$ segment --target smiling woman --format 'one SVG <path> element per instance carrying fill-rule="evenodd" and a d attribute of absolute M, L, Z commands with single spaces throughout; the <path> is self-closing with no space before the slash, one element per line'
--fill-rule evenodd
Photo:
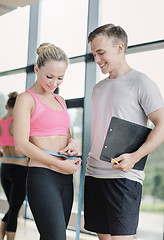
<path fill-rule="evenodd" d="M 71 212 L 73 200 L 73 175 L 79 168 L 81 164 L 81 160 L 76 157 L 78 155 L 77 146 L 71 136 L 69 128 L 70 119 L 66 107 L 65 100 L 60 96 L 53 93 L 56 88 L 62 83 L 68 64 L 68 59 L 64 51 L 52 44 L 44 43 L 39 46 L 37 50 L 38 58 L 34 68 L 37 79 L 33 86 L 25 92 L 19 95 L 14 110 L 14 139 L 16 148 L 30 158 L 29 168 L 27 180 L 27 192 L 29 204 L 35 220 L 41 239 L 47 240 L 52 239 L 66 240 L 66 228 L 68 224 Z M 53 152 L 61 152 L 68 156 L 76 156 L 73 160 L 65 157 L 53 156 Z"/>

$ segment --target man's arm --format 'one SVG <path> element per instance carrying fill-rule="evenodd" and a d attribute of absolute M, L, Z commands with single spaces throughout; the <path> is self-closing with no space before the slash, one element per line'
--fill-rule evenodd
<path fill-rule="evenodd" d="M 142 158 L 148 154 L 152 152 L 160 146 L 164 141 L 164 108 L 163 108 L 149 114 L 148 117 L 155 126 L 154 127 L 148 136 L 146 140 L 142 146 L 136 151 L 130 154 L 123 154 L 116 158 L 114 159 L 120 164 L 115 164 L 114 163 L 113 168 L 123 170 L 121 171 L 128 172 L 134 166 L 136 162 L 137 162 Z"/>

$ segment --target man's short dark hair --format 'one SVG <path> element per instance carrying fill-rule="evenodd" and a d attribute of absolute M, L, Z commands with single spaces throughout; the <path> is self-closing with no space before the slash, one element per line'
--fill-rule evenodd
<path fill-rule="evenodd" d="M 120 41 L 120 40 L 124 43 L 125 49 L 125 53 L 127 48 L 128 42 L 128 38 L 126 33 L 120 26 L 116 26 L 113 24 L 105 24 L 107 25 L 103 25 L 97 28 L 90 33 L 88 37 L 88 43 L 92 42 L 93 39 L 97 37 L 97 36 L 101 34 L 102 35 L 108 36 L 110 39 L 110 37 L 114 39 L 116 41 Z"/>

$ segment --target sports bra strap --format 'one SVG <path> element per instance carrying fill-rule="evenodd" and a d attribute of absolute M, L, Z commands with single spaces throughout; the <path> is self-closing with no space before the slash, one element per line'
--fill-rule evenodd
<path fill-rule="evenodd" d="M 52 94 L 61 105 L 63 108 L 64 109 L 66 109 L 65 105 L 61 102 L 56 94 L 52 93 Z"/>
<path fill-rule="evenodd" d="M 25 91 L 31 93 L 31 94 L 34 98 L 38 98 L 36 99 L 38 100 L 47 107 L 40 99 L 35 92 L 34 92 L 30 89 L 29 89 Z M 51 93 L 59 103 L 62 107 L 64 109 L 66 109 L 65 105 L 60 101 L 56 94 L 52 93 Z"/>

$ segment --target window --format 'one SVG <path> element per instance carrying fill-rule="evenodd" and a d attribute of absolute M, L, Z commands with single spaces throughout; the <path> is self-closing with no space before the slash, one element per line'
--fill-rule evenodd
<path fill-rule="evenodd" d="M 73 0 L 62 0 L 58 1 L 50 0 L 42 0 L 41 14 L 40 43 L 46 42 L 50 42 L 62 48 L 66 53 L 69 57 L 84 54 L 86 51 L 86 44 L 87 22 L 88 0 L 79 1 Z"/>
<path fill-rule="evenodd" d="M 70 118 L 70 130 L 73 137 L 77 143 L 79 148 L 79 155 L 82 155 L 82 137 L 83 123 L 82 125 L 83 119 L 83 108 L 79 107 L 80 108 L 72 108 L 68 109 L 68 111 Z"/>
<path fill-rule="evenodd" d="M 24 90 L 25 92 L 26 77 L 26 73 L 19 73 L 19 74 L 3 76 L 4 77 L 0 77 L 1 88 L 0 91 L 1 92 L 5 95 L 7 96 L 9 92 L 17 91 L 19 93 L 23 92 Z"/>
<path fill-rule="evenodd" d="M 83 123 L 82 125 L 83 119 L 83 108 L 79 107 L 81 108 L 72 108 L 68 109 L 68 114 L 69 112 L 71 122 L 70 127 L 71 133 L 73 136 L 78 145 L 79 149 L 79 155 L 83 154 L 82 153 L 82 137 Z M 73 210 L 76 211 L 77 211 L 78 207 L 78 196 L 79 192 L 80 174 L 80 170 L 75 173 L 73 178 L 74 180 L 74 195 Z"/>
<path fill-rule="evenodd" d="M 79 63 L 71 64 L 69 65 L 65 75 L 64 80 L 62 84 L 59 88 L 60 88 L 60 92 L 59 94 L 66 99 L 70 99 L 84 97 L 84 91 L 85 73 L 85 63 L 81 62 L 83 63 Z"/>
<path fill-rule="evenodd" d="M 124 28 L 128 35 L 129 39 L 129 45 L 133 45 L 146 42 L 149 42 L 162 39 L 164 38 L 163 18 L 164 0 L 159 0 L 155 3 L 154 1 L 146 0 L 139 0 L 135 1 L 127 0 L 121 1 L 123 0 L 102 0 L 102 8 L 100 8 L 100 15 L 101 17 L 100 24 L 113 23 L 120 26 Z"/>
<path fill-rule="evenodd" d="M 1 43 L 1 49 L 0 68 L 0 72 L 5 71 L 11 69 L 19 68 L 23 67 L 27 65 L 27 58 L 28 38 L 29 16 L 29 6 L 23 8 L 19 8 L 7 14 L 0 16 L 0 21 Z"/>

